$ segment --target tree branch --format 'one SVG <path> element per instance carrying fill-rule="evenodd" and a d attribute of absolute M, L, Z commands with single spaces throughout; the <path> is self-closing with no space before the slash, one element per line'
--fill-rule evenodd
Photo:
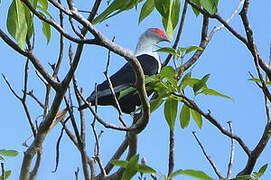
<path fill-rule="evenodd" d="M 195 131 L 192 132 L 201 149 L 204 155 L 211 165 L 213 169 L 219 178 L 219 179 L 223 179 L 222 175 L 220 173 L 216 167 L 210 156 L 207 154 L 203 146 L 197 136 Z"/>

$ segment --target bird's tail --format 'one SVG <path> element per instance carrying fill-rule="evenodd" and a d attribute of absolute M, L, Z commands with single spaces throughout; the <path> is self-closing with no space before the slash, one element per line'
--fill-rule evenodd
<path fill-rule="evenodd" d="M 86 104 L 82 104 L 84 105 L 79 106 L 78 110 L 80 111 L 87 108 L 89 106 Z"/>

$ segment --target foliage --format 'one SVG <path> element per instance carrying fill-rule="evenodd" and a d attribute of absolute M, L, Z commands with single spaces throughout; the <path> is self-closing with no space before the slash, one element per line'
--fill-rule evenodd
<path fill-rule="evenodd" d="M 14 157 L 18 155 L 19 153 L 18 151 L 14 150 L 9 150 L 1 149 L 0 152 L 0 161 L 5 161 L 5 158 L 2 156 L 9 157 Z M 5 179 L 9 179 L 8 178 L 11 174 L 11 170 L 7 170 L 6 172 L 5 170 Z M 3 178 L 3 176 L 0 176 L 0 180 L 4 179 Z"/>

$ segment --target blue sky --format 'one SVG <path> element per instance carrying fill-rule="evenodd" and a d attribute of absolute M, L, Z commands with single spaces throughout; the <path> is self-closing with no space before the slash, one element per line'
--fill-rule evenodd
<path fill-rule="evenodd" d="M 196 65 L 192 72 L 192 77 L 199 78 L 210 72 L 211 76 L 207 86 L 235 99 L 235 103 L 227 99 L 200 95 L 195 100 L 202 109 L 206 111 L 210 109 L 213 116 L 227 129 L 227 121 L 232 121 L 234 133 L 238 134 L 244 141 L 250 149 L 254 148 L 261 136 L 265 125 L 266 119 L 263 96 L 260 89 L 252 82 L 248 81 L 250 72 L 257 76 L 252 57 L 244 45 L 230 34 L 225 28 L 216 33 Z M 202 153 L 191 131 L 196 131 L 198 136 L 223 176 L 225 176 L 229 159 L 230 149 L 230 139 L 223 135 L 212 125 L 204 119 L 201 131 L 192 120 L 187 129 L 181 129 L 177 119 L 175 133 L 176 138 L 175 157 L 175 169 L 188 169 L 201 170 L 212 177 L 216 176 L 210 165 Z M 0 149 L 14 149 L 21 152 L 16 158 L 7 158 L 4 168 L 13 170 L 11 178 L 17 180 L 25 149 L 21 144 L 31 135 L 31 130 L 21 104 L 11 93 L 1 77 L 0 84 L 1 99 L 0 104 L 2 116 L 0 130 Z M 56 179 L 74 179 L 74 172 L 78 166 L 80 170 L 80 179 L 83 179 L 79 153 L 65 134 L 61 143 L 59 167 L 57 173 L 51 173 L 55 166 L 56 147 L 57 139 L 60 133 L 61 125 L 57 125 L 49 134 L 44 142 L 43 156 L 37 180 Z M 139 144 L 138 153 L 147 159 L 147 164 L 163 174 L 167 174 L 169 134 L 169 129 L 164 118 L 162 106 L 157 111 L 151 114 L 150 122 L 144 131 L 139 136 L 138 140 Z M 134 51 L 139 35 L 148 28 L 153 27 L 162 28 L 160 17 L 155 11 L 138 26 L 139 10 L 141 6 L 136 10 L 130 10 L 112 18 L 96 26 L 108 39 L 115 37 L 115 42 Z M 102 82 L 105 78 L 103 74 L 107 59 L 107 49 L 86 44 L 76 75 L 79 85 L 84 88 L 85 98 L 92 92 L 95 82 Z M 269 46 L 271 38 L 271 24 L 266 20 L 271 19 L 270 8 L 271 2 L 267 1 L 263 3 L 252 1 L 249 11 L 249 18 L 257 46 L 263 58 L 269 60 Z M 1 40 L 0 47 L 2 54 L 0 70 L 7 78 L 17 93 L 22 94 L 23 82 L 23 71 L 25 58 L 15 52 Z M 52 30 L 52 38 L 50 43 L 46 46 L 46 40 L 41 33 L 40 23 L 36 23 L 37 37 L 34 53 L 42 62 L 45 67 L 51 72 L 48 62 L 55 63 L 58 52 L 58 37 L 56 31 Z M 202 17 L 196 17 L 189 6 L 188 12 L 179 46 L 184 47 L 198 44 L 200 40 L 200 29 Z M 104 164 L 110 159 L 113 153 L 123 140 L 125 134 L 114 130 L 106 129 L 97 123 L 97 131 L 104 130 L 101 140 L 101 157 Z M 35 75 L 34 68 L 30 65 L 29 76 L 29 90 L 33 89 L 34 94 L 42 100 L 44 96 L 44 86 Z M 233 169 L 233 176 L 244 168 L 247 159 L 246 155 L 237 143 L 234 144 L 236 148 Z M 99 107 L 99 115 L 106 121 L 118 124 L 118 112 L 111 107 Z M 94 140 L 90 125 L 93 118 L 89 111 L 85 111 L 87 119 L 87 150 L 91 158 L 93 154 Z M 219 11 L 222 17 L 228 18 L 239 2 L 232 0 L 219 2 Z M 117 55 L 111 54 L 110 74 L 116 72 L 126 61 Z M 255 171 L 263 165 L 271 162 L 269 143 L 256 164 Z M 0 28 L 7 33 L 5 24 L 9 3 L 2 2 L 0 13 L 1 20 Z M 35 119 L 42 114 L 42 110 L 32 100 L 28 99 L 31 116 Z M 61 79 L 68 69 L 69 63 L 67 56 L 67 52 L 70 42 L 66 41 L 65 46 L 65 53 L 63 65 L 59 75 Z M 244 31 L 238 13 L 230 23 L 238 32 L 244 35 Z M 90 4 L 86 2 L 75 3 L 79 9 L 85 10 Z M 262 179 L 269 179 L 271 175 L 270 166 Z M 209 32 L 213 26 L 220 25 L 214 20 L 210 20 Z M 131 124 L 131 118 L 125 115 L 125 121 Z M 105 1 L 101 7 L 99 13 L 106 7 Z M 162 60 L 167 55 L 160 53 Z M 170 46 L 162 42 L 161 46 Z M 52 14 L 57 14 L 50 8 Z M 73 44 L 73 51 L 77 47 Z M 64 102 L 61 107 L 64 108 Z"/>

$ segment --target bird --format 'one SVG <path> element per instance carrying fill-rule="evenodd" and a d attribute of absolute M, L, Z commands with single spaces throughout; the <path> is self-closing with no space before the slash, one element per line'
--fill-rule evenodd
<path fill-rule="evenodd" d="M 161 64 L 159 56 L 156 50 L 158 43 L 163 41 L 170 42 L 170 40 L 164 31 L 158 28 L 149 28 L 139 38 L 134 55 L 135 54 L 143 70 L 144 74 L 149 76 L 160 73 L 161 68 Z M 125 90 L 135 85 L 136 81 L 136 76 L 129 62 L 128 62 L 109 78 L 111 82 L 116 96 L 118 98 L 121 91 Z M 92 105 L 95 105 L 96 95 L 97 94 L 97 105 L 107 106 L 108 104 L 117 108 L 117 106 L 110 88 L 109 83 L 106 79 L 105 81 L 97 85 L 97 93 L 93 91 L 90 96 L 85 100 Z M 120 99 L 118 101 L 121 109 L 123 113 L 130 114 L 134 112 L 137 106 L 141 106 L 141 102 L 138 94 L 134 92 L 130 92 Z M 88 107 L 87 103 L 78 107 L 79 112 L 80 111 Z M 152 90 L 147 91 L 148 96 L 152 95 Z"/>

